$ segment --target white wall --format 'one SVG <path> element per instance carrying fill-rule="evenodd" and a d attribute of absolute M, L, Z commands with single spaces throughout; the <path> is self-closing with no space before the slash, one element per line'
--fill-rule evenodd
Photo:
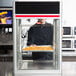
<path fill-rule="evenodd" d="M 72 26 L 76 26 L 76 0 L 62 0 L 63 2 L 63 8 L 62 6 L 63 10 L 63 14 L 62 12 L 63 16 L 63 25 L 69 26 L 68 25 Z"/>

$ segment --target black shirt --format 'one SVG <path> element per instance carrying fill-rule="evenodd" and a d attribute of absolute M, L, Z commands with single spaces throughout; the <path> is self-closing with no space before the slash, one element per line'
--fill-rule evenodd
<path fill-rule="evenodd" d="M 42 45 L 53 45 L 53 26 L 51 24 L 45 23 L 47 24 L 37 24 L 31 27 L 29 31 L 28 32 L 28 40 L 27 45 L 33 45 L 31 44 Z"/>
<path fill-rule="evenodd" d="M 30 28 L 30 30 L 28 32 L 28 38 L 27 45 L 34 45 L 32 44 L 39 45 L 53 45 L 53 25 L 49 24 L 50 23 L 47 23 L 43 24 L 36 24 Z M 49 60 L 53 58 L 53 54 L 50 52 L 46 52 L 48 51 L 44 52 L 32 52 L 33 61 L 34 60 Z"/>

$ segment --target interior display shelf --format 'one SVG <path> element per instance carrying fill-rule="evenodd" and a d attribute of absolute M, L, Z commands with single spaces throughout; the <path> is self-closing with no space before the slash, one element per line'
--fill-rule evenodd
<path fill-rule="evenodd" d="M 76 52 L 62 52 L 62 56 L 76 56 Z"/>
<path fill-rule="evenodd" d="M 63 48 L 61 49 L 66 51 L 67 50 L 76 50 L 76 48 Z"/>
<path fill-rule="evenodd" d="M 22 52 L 31 51 L 36 51 L 34 52 L 39 51 L 40 52 L 41 51 L 45 51 L 45 52 L 49 51 L 50 52 L 54 52 L 54 48 L 53 47 L 49 45 L 50 46 L 32 46 L 26 47 L 22 49 L 24 51 Z"/>
<path fill-rule="evenodd" d="M 0 45 L 0 50 L 6 50 L 13 49 L 13 45 Z"/>
<path fill-rule="evenodd" d="M 13 57 L 13 55 L 7 54 L 3 54 L 5 55 L 0 55 L 0 57 Z"/>
<path fill-rule="evenodd" d="M 65 36 L 61 36 L 64 38 L 74 38 L 74 35 L 63 35 Z"/>
<path fill-rule="evenodd" d="M 6 43 L 0 43 L 0 46 L 8 46 L 6 45 L 10 46 L 13 45 L 13 41 Z"/>
<path fill-rule="evenodd" d="M 0 27 L 13 27 L 12 24 L 0 24 Z"/>

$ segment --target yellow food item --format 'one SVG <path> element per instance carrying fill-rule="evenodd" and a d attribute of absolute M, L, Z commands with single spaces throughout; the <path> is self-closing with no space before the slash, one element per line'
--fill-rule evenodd
<path fill-rule="evenodd" d="M 40 50 L 43 51 L 54 50 L 51 46 L 30 46 L 25 48 L 24 48 L 21 50 L 28 51 L 36 51 Z"/>

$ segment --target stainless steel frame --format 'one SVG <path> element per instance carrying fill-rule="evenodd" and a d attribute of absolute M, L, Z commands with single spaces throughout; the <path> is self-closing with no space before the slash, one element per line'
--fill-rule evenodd
<path fill-rule="evenodd" d="M 56 65 L 57 64 L 59 68 L 54 70 L 22 70 L 18 68 L 21 68 L 22 62 L 23 64 L 22 58 L 21 47 L 22 46 L 17 44 L 21 44 L 21 40 L 20 39 L 21 35 L 20 34 L 21 30 L 18 26 L 21 26 L 19 24 L 17 25 L 16 22 L 20 23 L 19 22 L 19 20 L 17 20 L 22 18 L 16 18 L 15 15 L 15 1 L 14 3 L 14 9 L 13 7 L 14 11 L 14 25 L 13 30 L 14 28 L 13 32 L 14 30 L 13 38 L 14 36 L 14 76 L 22 76 L 20 75 L 25 76 L 25 75 L 28 76 L 61 76 L 61 43 L 62 45 L 61 40 L 61 30 L 62 32 L 61 27 L 61 17 L 60 17 L 58 21 L 56 17 L 54 24 L 55 25 L 57 26 L 53 29 L 55 29 L 55 34 L 56 32 L 55 36 L 55 40 L 54 41 L 56 44 L 56 51 L 54 53 L 54 57 L 55 55 L 54 60 L 54 62 L 57 58 L 58 61 L 54 64 Z M 19 1 L 23 1 L 21 0 L 16 0 Z M 61 0 L 58 0 L 56 1 L 60 1 Z M 60 3 L 61 6 L 61 1 Z M 49 0 L 51 1 L 53 0 Z M 61 14 L 59 15 L 61 16 Z M 60 19 L 60 23 L 59 21 Z M 60 52 L 57 52 L 58 51 Z"/>

